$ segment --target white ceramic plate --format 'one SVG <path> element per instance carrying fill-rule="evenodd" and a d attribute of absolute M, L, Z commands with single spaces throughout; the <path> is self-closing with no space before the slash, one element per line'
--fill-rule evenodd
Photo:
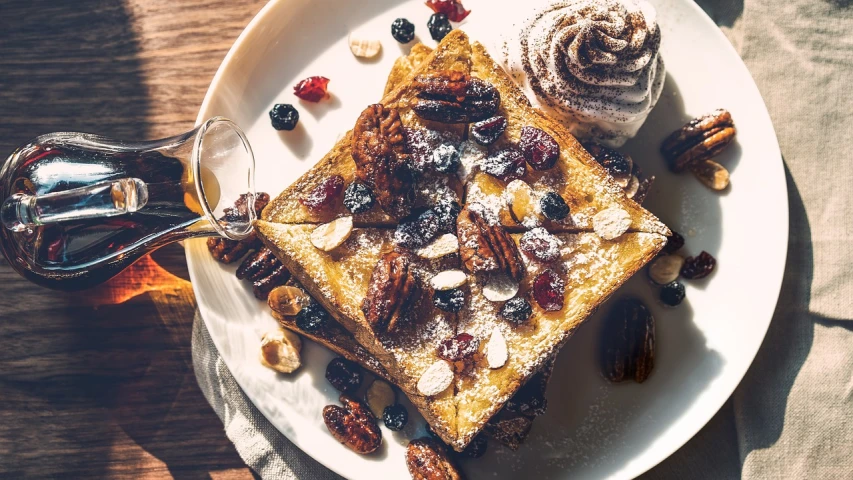
<path fill-rule="evenodd" d="M 705 281 L 687 283 L 687 300 L 677 309 L 663 309 L 655 300 L 654 292 L 640 274 L 625 287 L 646 298 L 657 318 L 657 358 L 654 372 L 646 383 L 611 385 L 599 375 L 594 346 L 600 324 L 592 319 L 563 348 L 547 397 L 548 412 L 535 421 L 531 436 L 516 454 L 492 442 L 484 458 L 463 463 L 470 478 L 630 478 L 647 470 L 677 450 L 709 420 L 737 386 L 762 342 L 777 300 L 786 255 L 788 211 L 783 165 L 771 121 L 755 84 L 733 48 L 709 18 L 691 0 L 652 0 L 658 10 L 668 75 L 662 99 L 635 140 L 625 147 L 646 171 L 658 176 L 646 206 L 687 239 L 687 253 L 711 252 L 720 261 L 716 273 Z M 431 12 L 419 1 L 280 0 L 270 2 L 245 30 L 219 69 L 199 113 L 199 121 L 218 114 L 229 117 L 245 128 L 257 157 L 257 189 L 275 195 L 316 162 L 351 125 L 364 106 L 379 99 L 392 61 L 409 50 L 392 39 L 389 26 L 397 16 L 412 19 L 420 38 L 430 44 L 425 24 Z M 263 303 L 254 299 L 248 287 L 233 277 L 234 267 L 223 267 L 211 259 L 202 240 L 187 245 L 189 269 L 201 313 L 219 351 L 239 384 L 263 414 L 297 446 L 339 474 L 353 478 L 408 478 L 403 454 L 408 439 L 424 434 L 421 419 L 417 417 L 403 433 L 385 431 L 384 447 L 376 454 L 360 457 L 331 438 L 321 419 L 322 406 L 337 402 L 337 393 L 323 378 L 331 353 L 309 342 L 304 351 L 304 368 L 292 376 L 279 375 L 258 364 L 260 335 L 276 326 Z M 732 171 L 732 189 L 723 195 L 710 192 L 689 175 L 675 176 L 664 170 L 657 148 L 662 138 L 691 118 L 719 107 L 730 109 L 739 131 L 736 143 L 719 160 Z M 521 16 L 526 3 L 513 0 L 465 0 L 473 13 L 461 28 L 487 45 L 501 23 Z M 312 74 L 330 77 L 332 100 L 309 105 L 293 97 L 292 88 L 297 81 Z M 346 41 L 349 32 L 363 29 L 383 42 L 383 55 L 375 62 L 360 62 L 350 54 Z M 271 128 L 267 113 L 274 103 L 295 103 L 302 114 L 297 131 L 279 133 Z"/>

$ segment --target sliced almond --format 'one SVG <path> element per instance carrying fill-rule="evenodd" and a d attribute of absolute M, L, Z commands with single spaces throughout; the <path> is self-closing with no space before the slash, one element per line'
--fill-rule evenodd
<path fill-rule="evenodd" d="M 286 316 L 296 316 L 302 308 L 311 302 L 311 297 L 299 288 L 292 286 L 280 286 L 273 289 L 270 293 L 268 299 L 268 304 L 272 310 L 281 315 Z"/>
<path fill-rule="evenodd" d="M 438 360 L 427 369 L 422 375 L 417 384 L 417 389 L 422 395 L 429 396 L 438 395 L 447 389 L 452 383 L 454 376 L 453 371 L 449 363 L 443 360 Z"/>
<path fill-rule="evenodd" d="M 494 302 L 503 302 L 515 297 L 518 292 L 520 285 L 517 281 L 505 274 L 492 274 L 489 278 L 483 288 L 483 294 L 487 300 Z"/>
<path fill-rule="evenodd" d="M 265 334 L 261 340 L 260 359 L 262 364 L 267 367 L 282 373 L 291 373 L 301 366 L 300 354 L 302 343 L 300 338 L 297 334 L 285 329 L 280 328 Z"/>
<path fill-rule="evenodd" d="M 459 248 L 458 240 L 456 236 L 448 233 L 440 236 L 429 244 L 417 250 L 416 253 L 419 257 L 427 259 L 436 259 L 457 252 Z"/>
<path fill-rule="evenodd" d="M 671 255 L 664 255 L 657 258 L 649 265 L 648 273 L 651 280 L 658 285 L 666 285 L 676 280 L 684 263 L 684 258 L 676 254 Z"/>
<path fill-rule="evenodd" d="M 623 187 L 627 197 L 633 199 L 639 190 L 640 182 L 637 176 L 632 175 L 629 182 L 627 186 Z"/>
<path fill-rule="evenodd" d="M 365 394 L 365 401 L 376 418 L 382 418 L 385 408 L 396 403 L 396 398 L 394 390 L 389 383 L 379 379 L 375 379 L 368 388 Z"/>
<path fill-rule="evenodd" d="M 542 223 L 542 219 L 536 208 L 536 196 L 531 186 L 524 181 L 516 179 L 510 182 L 507 186 L 503 195 L 507 205 L 510 215 L 515 222 L 530 227 L 534 227 Z"/>
<path fill-rule="evenodd" d="M 430 284 L 434 290 L 442 291 L 454 289 L 463 286 L 467 280 L 467 275 L 461 270 L 447 270 L 437 274 L 430 279 Z"/>
<path fill-rule="evenodd" d="M 718 191 L 726 189 L 730 182 L 730 176 L 728 170 L 718 163 L 711 160 L 706 160 L 696 164 L 691 168 L 694 174 L 704 185 L 713 190 Z"/>
<path fill-rule="evenodd" d="M 508 348 L 505 339 L 503 335 L 498 327 L 494 327 L 485 348 L 486 361 L 491 369 L 497 369 L 503 367 L 506 363 L 508 359 Z"/>
<path fill-rule="evenodd" d="M 372 58 L 379 54 L 381 50 L 381 43 L 379 40 L 362 38 L 356 34 L 349 34 L 348 41 L 351 52 L 357 57 L 362 58 Z"/>
<path fill-rule="evenodd" d="M 593 226 L 595 233 L 605 240 L 612 240 L 619 237 L 627 231 L 631 224 L 631 218 L 629 213 L 621 208 L 611 207 L 596 214 L 593 218 Z"/>
<path fill-rule="evenodd" d="M 353 221 L 351 216 L 345 216 L 319 226 L 310 234 L 311 243 L 317 248 L 324 251 L 330 251 L 335 249 L 348 239 L 353 229 Z"/>

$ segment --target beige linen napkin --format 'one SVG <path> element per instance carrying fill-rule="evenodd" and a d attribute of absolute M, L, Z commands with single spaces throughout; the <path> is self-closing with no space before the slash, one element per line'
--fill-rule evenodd
<path fill-rule="evenodd" d="M 728 403 L 698 435 L 661 465 L 644 475 L 643 479 L 832 479 L 853 478 L 853 294 L 853 158 L 853 2 L 849 0 L 699 0 L 700 5 L 718 23 L 741 54 L 759 86 L 773 118 L 787 168 L 790 209 L 790 236 L 787 266 L 779 303 L 767 336 L 752 367 Z M 337 477 L 288 442 L 251 404 L 223 363 L 198 315 L 193 328 L 193 360 L 201 390 L 224 423 L 226 434 L 248 465 L 265 478 L 333 479 Z M 746 239 L 760 248 L 761 238 Z"/>

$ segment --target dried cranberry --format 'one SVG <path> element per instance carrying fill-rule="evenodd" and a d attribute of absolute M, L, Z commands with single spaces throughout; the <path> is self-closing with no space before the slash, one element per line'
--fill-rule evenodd
<path fill-rule="evenodd" d="M 492 154 L 484 159 L 481 166 L 484 172 L 505 181 L 521 178 L 525 172 L 525 160 L 523 155 L 520 150 L 514 147 L 509 147 Z"/>
<path fill-rule="evenodd" d="M 533 297 L 542 309 L 549 311 L 558 311 L 562 309 L 564 304 L 565 281 L 552 270 L 546 270 L 536 277 L 533 284 Z"/>
<path fill-rule="evenodd" d="M 683 237 L 678 232 L 672 231 L 670 236 L 667 238 L 667 242 L 663 248 L 662 253 L 668 254 L 672 254 L 676 252 L 681 249 L 684 245 L 685 241 Z"/>
<path fill-rule="evenodd" d="M 472 124 L 471 131 L 472 138 L 479 144 L 485 146 L 493 144 L 503 134 L 506 129 L 508 124 L 507 119 L 503 116 L 497 116 Z"/>
<path fill-rule="evenodd" d="M 304 197 L 299 200 L 301 204 L 314 211 L 322 209 L 330 205 L 341 193 L 343 189 L 344 181 L 343 177 L 339 175 L 334 175 L 327 178 L 319 184 Z"/>
<path fill-rule="evenodd" d="M 439 234 L 441 222 L 439 217 L 434 210 L 428 209 L 421 212 L 416 212 L 401 221 L 397 226 L 394 237 L 394 241 L 399 245 L 406 248 L 415 249 L 423 247 L 430 243 Z"/>
<path fill-rule="evenodd" d="M 327 88 L 330 80 L 328 78 L 320 76 L 312 76 L 300 81 L 294 88 L 294 94 L 301 99 L 310 102 L 318 102 L 327 97 Z"/>
<path fill-rule="evenodd" d="M 335 358 L 328 364 L 325 375 L 326 378 L 334 388 L 344 393 L 351 393 L 358 389 L 362 382 L 363 376 L 359 365 L 351 361 L 341 358 Z"/>
<path fill-rule="evenodd" d="M 704 278 L 713 272 L 716 264 L 715 258 L 705 251 L 702 251 L 697 257 L 687 257 L 685 260 L 680 273 L 684 278 L 691 279 L 699 279 Z"/>
<path fill-rule="evenodd" d="M 487 438 L 482 434 L 480 434 L 475 437 L 463 451 L 462 454 L 467 457 L 476 459 L 482 457 L 486 453 L 488 444 Z"/>
<path fill-rule="evenodd" d="M 527 320 L 532 314 L 532 308 L 529 302 L 525 299 L 521 297 L 514 297 L 504 303 L 499 312 L 500 316 L 505 319 L 519 324 Z"/>
<path fill-rule="evenodd" d="M 546 170 L 552 168 L 559 157 L 560 151 L 559 145 L 552 136 L 540 129 L 529 126 L 524 126 L 521 131 L 521 135 L 519 146 L 528 164 L 535 170 Z"/>
<path fill-rule="evenodd" d="M 446 35 L 452 31 L 452 25 L 449 23 L 447 15 L 440 13 L 434 13 L 428 21 L 427 26 L 431 36 L 435 41 L 440 42 Z"/>
<path fill-rule="evenodd" d="M 453 337 L 446 340 L 440 344 L 437 350 L 437 355 L 443 359 L 452 362 L 462 361 L 470 358 L 479 351 L 479 340 L 467 333 L 461 333 Z"/>
<path fill-rule="evenodd" d="M 447 15 L 448 19 L 454 22 L 460 22 L 466 18 L 471 12 L 465 9 L 460 0 L 428 0 L 424 3 L 435 12 Z"/>
<path fill-rule="evenodd" d="M 545 262 L 549 262 L 557 259 L 560 254 L 560 242 L 558 238 L 540 226 L 527 232 L 520 239 L 519 244 L 522 251 L 535 259 Z"/>

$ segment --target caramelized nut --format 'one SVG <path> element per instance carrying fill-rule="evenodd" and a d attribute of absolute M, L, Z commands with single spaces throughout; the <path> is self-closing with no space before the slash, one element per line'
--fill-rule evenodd
<path fill-rule="evenodd" d="M 340 442 L 357 453 L 366 454 L 373 452 L 381 445 L 382 435 L 376 419 L 368 408 L 360 402 L 342 393 L 340 400 L 343 406 L 331 405 L 324 407 L 323 412 L 324 421 L 331 434 Z"/>
<path fill-rule="evenodd" d="M 446 448 L 431 438 L 421 438 L 410 441 L 406 454 L 406 464 L 413 480 L 459 480 L 463 478 L 446 452 Z"/>
<path fill-rule="evenodd" d="M 713 190 L 718 191 L 724 190 L 728 187 L 730 180 L 730 176 L 728 170 L 718 163 L 711 160 L 704 160 L 693 165 L 691 169 L 694 174 L 704 185 Z"/>
<path fill-rule="evenodd" d="M 282 373 L 290 373 L 301 367 L 300 354 L 302 344 L 301 340 L 297 334 L 285 329 L 280 328 L 267 333 L 262 337 L 260 358 L 263 365 L 267 367 Z"/>

